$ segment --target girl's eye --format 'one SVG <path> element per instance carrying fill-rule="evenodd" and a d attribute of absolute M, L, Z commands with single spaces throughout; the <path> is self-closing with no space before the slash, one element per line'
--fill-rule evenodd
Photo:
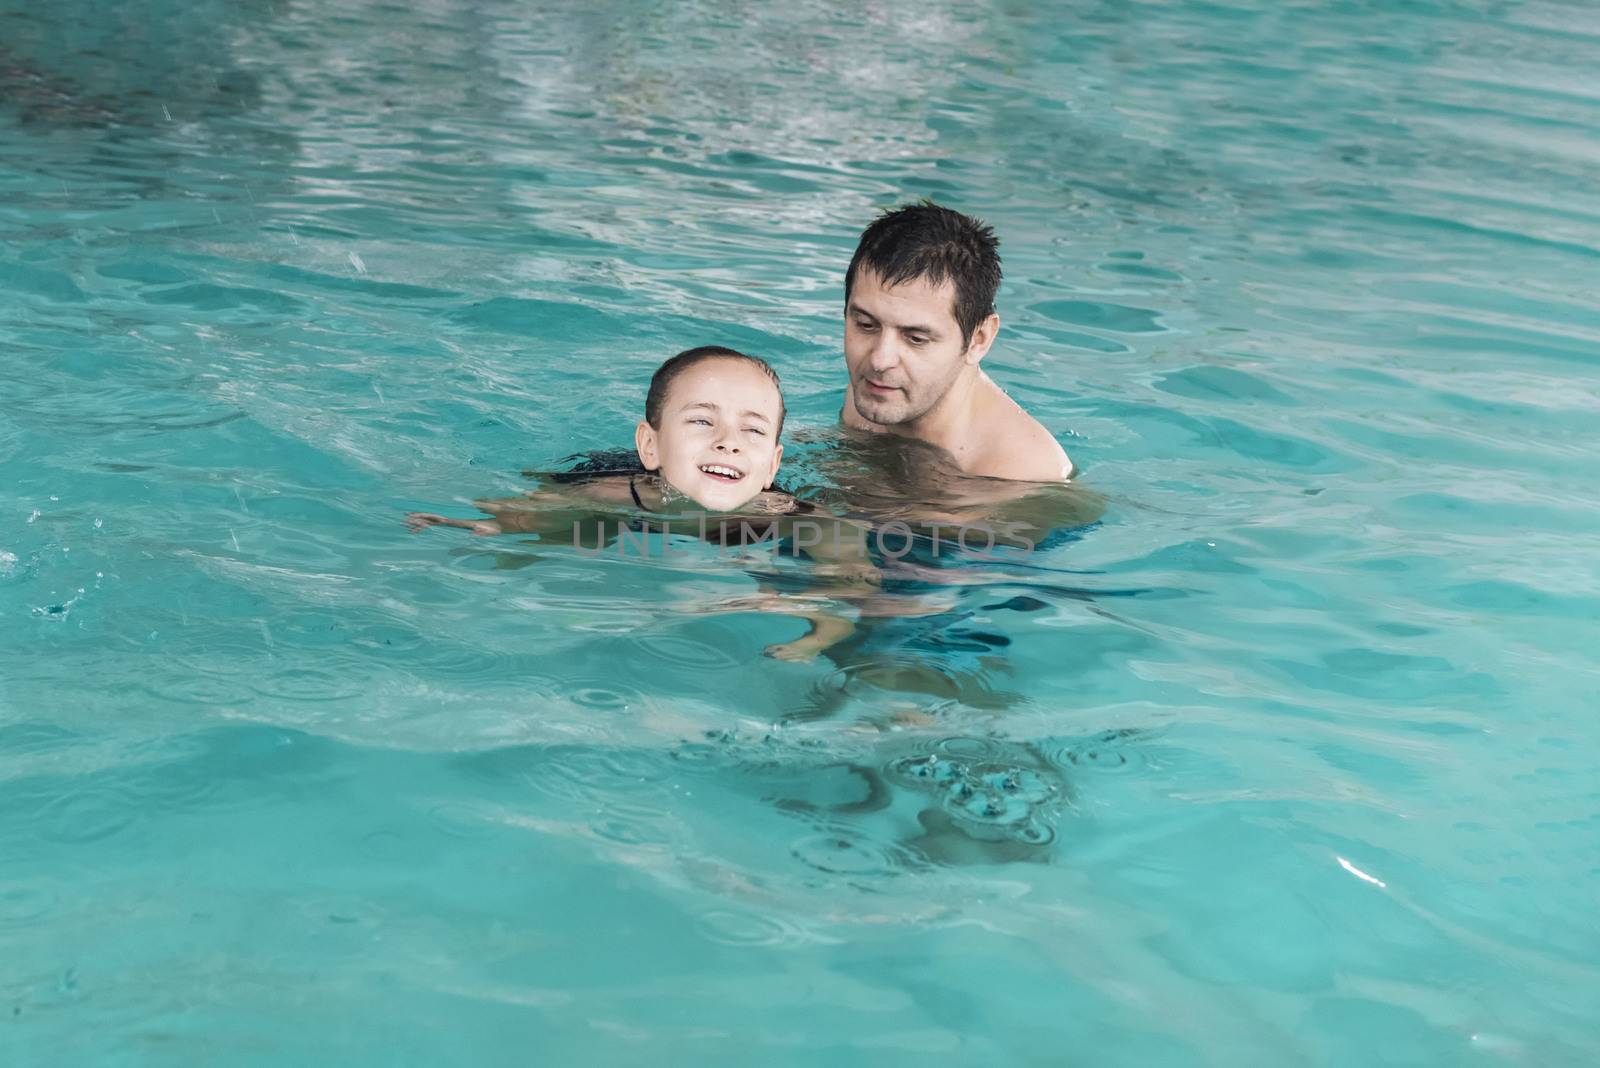
<path fill-rule="evenodd" d="M 765 431 L 757 427 L 746 427 L 746 432 L 761 436 L 765 436 Z"/>
<path fill-rule="evenodd" d="M 696 425 L 710 426 L 711 424 L 709 420 L 704 418 L 696 417 L 690 419 L 689 422 Z"/>

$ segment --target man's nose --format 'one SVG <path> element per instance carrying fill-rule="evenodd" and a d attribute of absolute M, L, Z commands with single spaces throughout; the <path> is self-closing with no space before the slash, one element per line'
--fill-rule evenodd
<path fill-rule="evenodd" d="M 886 332 L 878 337 L 869 355 L 869 367 L 876 372 L 888 371 L 894 368 L 900 361 L 900 355 L 898 347 Z"/>

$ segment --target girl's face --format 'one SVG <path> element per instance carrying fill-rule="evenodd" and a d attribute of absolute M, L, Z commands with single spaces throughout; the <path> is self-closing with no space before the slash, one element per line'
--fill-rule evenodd
<path fill-rule="evenodd" d="M 739 359 L 711 358 L 699 362 L 677 376 L 670 384 L 657 428 L 642 420 L 636 429 L 636 447 L 645 468 L 658 471 L 669 484 L 702 507 L 715 512 L 736 512 L 771 484 L 781 461 L 782 447 L 777 441 L 782 401 L 778 387 L 758 367 Z"/>

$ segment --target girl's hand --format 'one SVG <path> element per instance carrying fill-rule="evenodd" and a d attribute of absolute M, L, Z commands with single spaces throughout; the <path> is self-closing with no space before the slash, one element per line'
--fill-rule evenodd
<path fill-rule="evenodd" d="M 433 525 L 445 525 L 466 529 L 478 536 L 492 536 L 503 532 L 500 524 L 494 520 L 479 521 L 456 519 L 433 513 L 414 512 L 406 514 L 405 523 L 413 534 Z"/>
<path fill-rule="evenodd" d="M 412 533 L 416 533 L 430 526 L 449 523 L 447 517 L 437 514 L 418 512 L 411 512 L 406 515 L 404 520 L 408 528 Z"/>

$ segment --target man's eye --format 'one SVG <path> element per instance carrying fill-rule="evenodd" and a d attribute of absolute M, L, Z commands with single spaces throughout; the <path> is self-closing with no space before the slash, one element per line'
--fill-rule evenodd
<path fill-rule="evenodd" d="M 859 320 L 856 323 L 856 327 L 860 330 L 866 332 L 873 332 L 876 328 L 876 324 Z"/>
<path fill-rule="evenodd" d="M 928 339 L 925 335 L 911 334 L 907 336 L 907 340 L 911 345 L 921 346 L 927 343 Z"/>

